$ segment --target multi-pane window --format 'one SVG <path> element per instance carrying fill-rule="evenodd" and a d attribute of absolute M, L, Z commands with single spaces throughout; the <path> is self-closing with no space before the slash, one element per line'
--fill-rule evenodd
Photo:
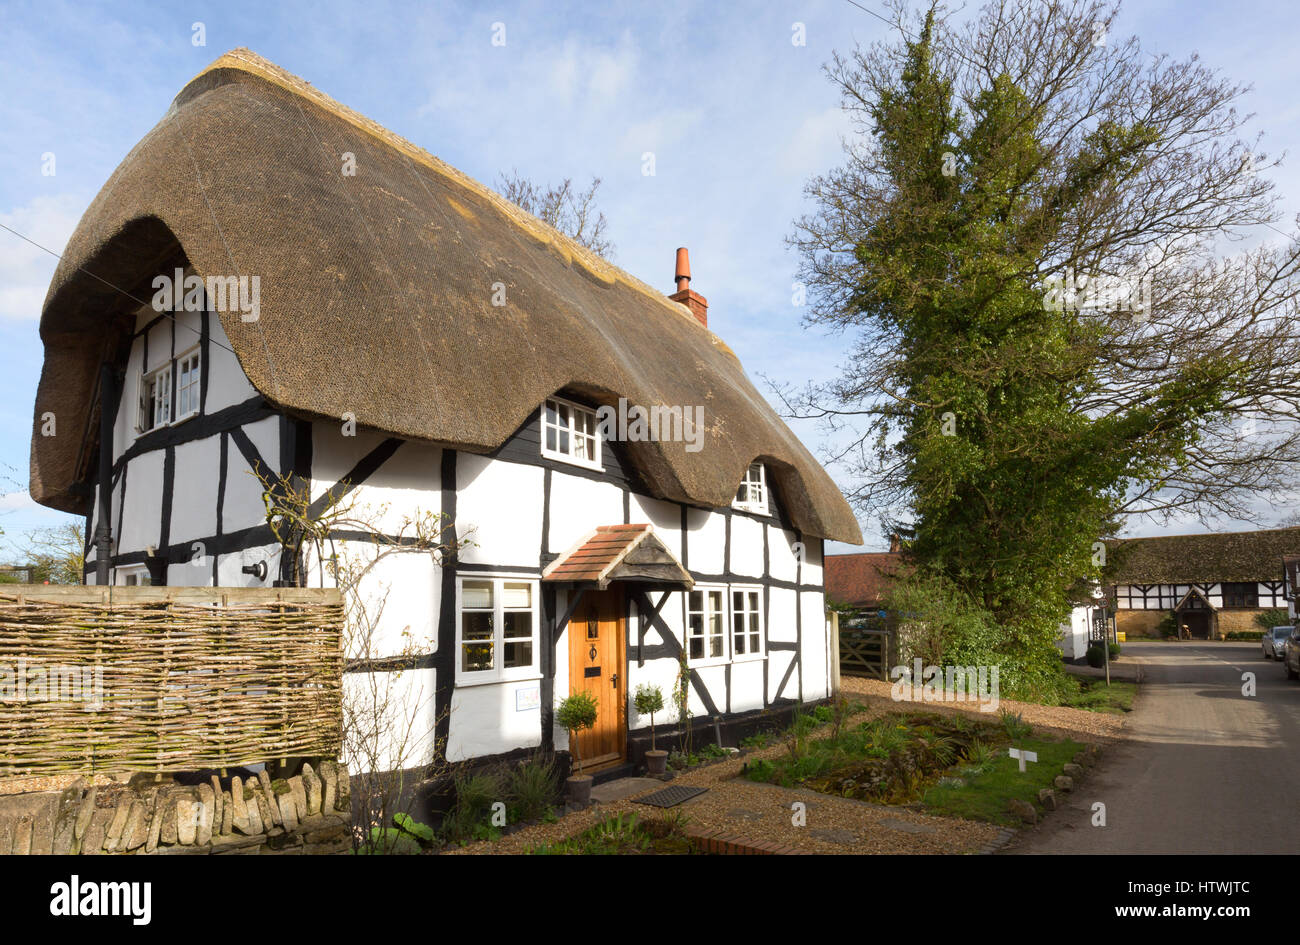
<path fill-rule="evenodd" d="M 201 378 L 200 353 L 196 350 L 179 358 L 177 362 L 177 389 L 176 393 L 177 405 L 176 418 L 183 419 L 198 412 L 200 404 Z"/>
<path fill-rule="evenodd" d="M 502 587 L 502 605 L 503 667 L 507 670 L 531 667 L 533 662 L 533 636 L 534 632 L 532 583 L 504 581 Z"/>
<path fill-rule="evenodd" d="M 688 655 L 690 660 L 720 659 L 726 657 L 725 620 L 725 603 L 724 590 L 720 588 L 703 588 L 688 592 L 687 621 Z"/>
<path fill-rule="evenodd" d="M 172 419 L 171 403 L 172 384 L 171 363 L 142 376 L 141 383 L 137 429 L 142 433 L 169 424 Z"/>
<path fill-rule="evenodd" d="M 768 514 L 768 499 L 764 464 L 756 462 L 750 464 L 740 485 L 734 502 L 733 507 L 747 511 L 763 514 Z"/>
<path fill-rule="evenodd" d="M 752 656 L 762 654 L 761 601 L 761 592 L 757 589 L 733 587 L 731 593 L 732 653 L 733 657 Z"/>
<path fill-rule="evenodd" d="M 182 420 L 199 413 L 201 390 L 201 354 L 196 349 L 150 372 L 142 374 L 140 382 L 137 432 L 144 433 Z M 175 403 L 173 403 L 173 377 L 175 377 Z"/>
<path fill-rule="evenodd" d="M 541 451 L 543 455 L 596 469 L 601 468 L 601 439 L 598 432 L 597 413 L 592 410 L 573 403 L 555 398 L 548 398 L 542 407 L 542 432 Z"/>
<path fill-rule="evenodd" d="M 495 610 L 494 583 L 489 580 L 466 580 L 461 583 L 461 654 L 460 668 L 462 672 L 487 672 L 495 669 Z"/>
<path fill-rule="evenodd" d="M 1224 608 L 1255 608 L 1259 606 L 1258 593 L 1258 585 L 1254 583 L 1223 583 L 1222 588 L 1222 599 Z"/>
<path fill-rule="evenodd" d="M 528 675 L 534 671 L 537 648 L 536 584 L 532 581 L 503 578 L 464 578 L 459 583 L 458 670 L 460 675 L 476 679 L 502 679 Z"/>

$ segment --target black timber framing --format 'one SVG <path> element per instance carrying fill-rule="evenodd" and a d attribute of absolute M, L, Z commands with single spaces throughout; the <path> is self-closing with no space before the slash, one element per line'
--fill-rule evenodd
<path fill-rule="evenodd" d="M 443 746 L 444 752 L 449 743 L 452 698 L 455 684 L 456 648 L 456 594 L 459 551 L 454 546 L 449 554 L 443 556 L 441 573 L 439 617 L 437 631 L 437 650 L 432 660 L 435 671 L 435 744 Z M 440 466 L 441 513 L 444 521 L 455 527 L 457 511 L 457 452 L 452 449 L 443 449 Z"/>

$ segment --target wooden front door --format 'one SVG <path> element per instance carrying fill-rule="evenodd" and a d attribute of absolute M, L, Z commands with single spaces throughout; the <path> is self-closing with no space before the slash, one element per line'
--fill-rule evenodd
<path fill-rule="evenodd" d="M 614 588 L 601 592 L 588 590 L 583 596 L 569 622 L 569 673 L 571 694 L 584 689 L 596 699 L 598 712 L 596 725 L 577 736 L 578 762 L 583 770 L 624 760 L 626 747 L 625 638 L 624 597 L 621 589 Z"/>

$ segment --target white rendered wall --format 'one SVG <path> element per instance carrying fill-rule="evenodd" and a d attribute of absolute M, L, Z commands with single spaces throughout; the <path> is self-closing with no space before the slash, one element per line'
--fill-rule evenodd
<path fill-rule="evenodd" d="M 551 492 L 549 549 L 554 553 L 564 553 L 599 525 L 623 524 L 623 490 L 618 486 L 558 472 L 552 474 Z"/>
<path fill-rule="evenodd" d="M 432 669 L 374 673 L 345 673 L 343 678 L 345 715 L 345 729 L 357 732 L 373 731 L 378 735 L 354 740 L 352 748 L 361 747 L 349 753 L 346 737 L 342 758 L 355 773 L 373 770 L 392 770 L 418 767 L 431 762 L 436 743 L 436 672 Z"/>
<path fill-rule="evenodd" d="M 461 453 L 457 455 L 457 501 L 456 526 L 458 537 L 469 544 L 461 550 L 460 559 L 468 563 L 486 563 L 537 568 L 541 546 L 543 515 L 544 470 L 539 467 L 496 461 L 476 455 Z"/>
<path fill-rule="evenodd" d="M 693 572 L 714 575 L 722 574 L 725 570 L 726 529 L 726 516 L 722 513 L 706 510 L 690 508 L 687 517 L 687 528 L 688 568 Z"/>
<path fill-rule="evenodd" d="M 1068 621 L 1062 624 L 1061 631 L 1061 636 L 1058 643 L 1064 658 L 1071 659 L 1081 658 L 1086 651 L 1089 629 L 1089 618 L 1092 608 L 1088 606 L 1080 606 L 1072 608 Z"/>
<path fill-rule="evenodd" d="M 530 680 L 457 687 L 453 693 L 448 744 L 448 760 L 454 761 L 541 746 L 541 710 L 536 697 L 541 680 Z M 562 735 L 561 740 L 567 744 L 567 735 Z"/>
<path fill-rule="evenodd" d="M 731 521 L 731 537 L 730 548 L 731 552 L 730 571 L 738 575 L 762 578 L 764 574 L 764 530 L 768 526 L 742 515 L 733 515 Z"/>

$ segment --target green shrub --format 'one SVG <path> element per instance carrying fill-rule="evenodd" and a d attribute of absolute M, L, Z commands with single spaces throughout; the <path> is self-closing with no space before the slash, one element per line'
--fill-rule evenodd
<path fill-rule="evenodd" d="M 443 833 L 449 841 L 459 842 L 482 836 L 490 825 L 488 821 L 493 803 L 503 800 L 504 790 L 503 779 L 499 770 L 490 768 L 472 772 L 460 771 L 453 777 L 454 802 L 443 823 Z"/>
<path fill-rule="evenodd" d="M 1108 644 L 1109 652 L 1109 658 L 1113 660 L 1119 657 L 1121 652 L 1121 645 L 1117 642 L 1111 642 Z"/>
<path fill-rule="evenodd" d="M 662 690 L 657 685 L 642 683 L 635 689 L 634 704 L 638 715 L 649 715 L 651 720 L 651 729 L 652 743 L 651 750 L 655 750 L 655 730 L 654 715 L 664 709 L 664 702 Z"/>
<path fill-rule="evenodd" d="M 966 765 L 962 770 L 962 774 L 968 777 L 978 776 L 991 770 L 999 756 L 993 746 L 985 742 L 975 742 L 966 753 Z"/>
<path fill-rule="evenodd" d="M 1275 608 L 1266 610 L 1256 615 L 1254 619 L 1257 626 L 1266 631 L 1275 626 L 1282 626 L 1291 624 L 1287 609 Z M 1250 639 L 1243 635 L 1242 639 Z"/>
<path fill-rule="evenodd" d="M 555 805 L 558 799 L 559 785 L 558 773 L 554 758 L 538 754 L 509 771 L 506 781 L 506 791 L 515 821 L 525 821 L 540 818 Z"/>
<path fill-rule="evenodd" d="M 577 733 L 594 726 L 598 716 L 598 702 L 590 693 L 580 690 L 561 701 L 555 710 L 555 721 L 568 731 L 570 736 L 570 753 L 574 760 L 574 771 L 580 767 L 577 746 Z"/>
<path fill-rule="evenodd" d="M 1000 697 L 1058 705 L 1067 690 L 1067 678 L 1054 640 L 1000 625 L 994 616 L 947 578 L 917 571 L 894 583 L 885 607 L 897 618 L 899 658 L 905 665 L 918 656 L 926 665 L 998 666 Z"/>
<path fill-rule="evenodd" d="M 1001 725 L 1005 733 L 1013 742 L 1028 737 L 1032 732 L 1032 726 L 1026 722 L 1021 714 L 1012 712 L 1006 709 L 1001 709 L 999 713 Z"/>
<path fill-rule="evenodd" d="M 366 840 L 352 852 L 358 855 L 414 855 L 422 852 L 421 846 L 414 837 L 399 829 L 375 826 L 371 830 Z"/>
<path fill-rule="evenodd" d="M 405 834 L 409 835 L 422 845 L 427 846 L 433 843 L 435 835 L 433 830 L 429 825 L 415 821 L 410 815 L 403 812 L 399 812 L 393 816 L 394 825 Z"/>
<path fill-rule="evenodd" d="M 1105 657 L 1104 652 L 1101 646 L 1095 644 L 1088 647 L 1085 654 L 1085 658 L 1089 666 L 1096 668 L 1102 667 L 1105 661 Z"/>
<path fill-rule="evenodd" d="M 641 855 L 653 852 L 670 853 L 694 853 L 694 844 L 683 834 L 684 818 L 665 816 L 642 822 L 636 813 L 626 813 L 607 817 L 579 834 L 559 842 L 535 847 L 527 851 L 530 855 L 603 855 L 622 854 Z"/>

